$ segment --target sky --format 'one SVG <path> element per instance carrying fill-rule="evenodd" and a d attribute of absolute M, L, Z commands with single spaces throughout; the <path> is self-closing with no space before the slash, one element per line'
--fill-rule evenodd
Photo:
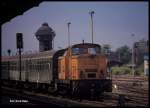
<path fill-rule="evenodd" d="M 2 25 L 2 55 L 6 55 L 8 49 L 11 49 L 13 54 L 15 54 L 17 50 L 16 47 L 16 33 L 20 32 L 23 33 L 24 48 L 23 51 L 25 52 L 30 51 L 34 52 L 39 50 L 39 43 L 35 36 L 35 32 L 39 29 L 44 22 L 47 22 L 51 28 L 55 31 L 56 35 L 54 39 L 54 49 L 57 50 L 61 47 L 62 48 L 66 48 L 68 45 L 67 22 L 71 22 L 70 29 L 70 33 L 71 45 L 81 43 L 83 39 L 85 43 L 86 42 L 91 42 L 92 39 L 91 34 L 91 21 L 89 12 L 94 11 L 93 21 L 94 33 L 94 43 L 102 45 L 106 44 L 110 44 L 112 50 L 116 50 L 116 48 L 126 45 L 131 47 L 133 43 L 142 39 L 148 39 L 148 26 L 149 28 L 148 21 L 148 2 L 41 2 L 38 7 L 34 7 L 25 12 L 21 15 L 17 16 L 9 21 Z M 130 36 L 134 33 L 134 37 Z"/>

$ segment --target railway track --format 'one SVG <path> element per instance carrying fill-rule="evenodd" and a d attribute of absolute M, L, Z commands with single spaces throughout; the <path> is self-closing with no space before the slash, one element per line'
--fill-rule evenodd
<path fill-rule="evenodd" d="M 35 93 L 26 91 L 23 92 L 25 93 L 19 94 L 17 92 L 19 91 L 14 89 L 14 90 L 10 91 L 10 95 L 12 92 L 13 91 L 13 94 L 16 93 L 15 96 L 16 95 L 19 97 L 24 98 L 28 100 L 33 102 L 34 103 L 38 103 L 38 105 L 42 105 L 59 106 L 67 107 L 76 106 L 83 106 L 90 107 L 88 106 L 95 107 L 117 107 L 118 103 L 118 99 L 120 94 L 118 93 L 105 93 L 103 94 L 103 98 L 104 99 L 95 101 L 87 100 L 82 100 L 82 101 L 78 99 L 68 99 L 67 97 L 65 98 L 61 96 L 53 97 L 55 96 L 50 96 L 46 94 L 39 93 Z M 123 94 L 125 95 L 126 105 L 127 106 L 144 106 L 143 104 L 147 105 L 146 104 L 148 103 L 143 103 L 143 100 L 141 103 L 141 99 L 137 98 L 137 96 L 135 96 L 135 99 L 132 94 L 128 95 L 130 94 Z M 7 94 L 9 94 L 8 91 L 10 90 L 7 90 Z M 59 101 L 61 102 L 58 102 Z"/>
<path fill-rule="evenodd" d="M 145 78 L 142 79 L 142 78 L 136 78 L 136 80 L 134 80 L 131 78 L 126 78 L 120 79 L 120 77 L 117 79 L 113 80 L 113 84 L 116 84 L 118 88 L 114 90 L 114 88 L 112 93 L 104 93 L 103 96 L 99 97 L 101 98 L 97 100 L 96 101 L 83 99 L 82 100 L 59 96 L 53 96 L 48 94 L 38 93 L 27 91 L 23 91 L 23 93 L 19 94 L 17 89 L 8 88 L 4 87 L 3 89 L 5 89 L 2 91 L 8 93 L 6 94 L 16 93 L 15 95 L 19 96 L 23 96 L 21 97 L 34 102 L 33 103 L 56 106 L 64 106 L 68 107 L 75 106 L 94 107 L 117 107 L 120 94 L 121 95 L 123 95 L 125 100 L 125 106 L 138 107 L 138 106 L 143 107 L 148 107 L 149 103 L 148 96 L 148 80 L 145 80 Z M 139 81 L 138 79 L 139 79 L 141 80 Z M 142 86 L 141 84 L 142 82 Z"/>
<path fill-rule="evenodd" d="M 55 103 L 51 101 L 45 100 L 47 99 L 37 95 L 33 95 L 35 94 L 31 92 L 30 94 L 25 92 L 26 91 L 22 91 L 20 94 L 20 91 L 16 89 L 11 89 L 13 88 L 9 89 L 11 88 L 2 87 L 3 91 L 2 89 L 3 92 L 1 93 L 5 96 L 6 95 L 10 95 L 8 96 L 13 97 L 15 98 L 10 98 L 10 100 L 14 100 L 14 101 L 18 100 L 19 101 L 20 100 L 24 100 L 28 101 L 27 104 L 30 103 L 29 106 L 30 104 L 37 105 L 44 105 L 59 106 L 63 106 L 63 104 Z M 23 104 L 19 102 L 15 102 L 12 104 L 17 105 L 21 105 Z M 19 100 L 18 99 L 19 97 Z"/>
<path fill-rule="evenodd" d="M 113 84 L 116 84 L 118 88 L 117 89 L 115 92 L 119 94 L 121 94 L 125 96 L 126 101 L 126 105 L 129 106 L 135 106 L 148 107 L 149 103 L 149 96 L 148 81 L 148 77 L 125 77 L 121 76 L 123 77 L 114 77 Z"/>
<path fill-rule="evenodd" d="M 33 102 L 34 103 L 38 103 L 38 105 L 44 105 L 61 106 L 70 107 L 74 106 L 89 107 L 106 107 L 117 106 L 117 96 L 115 100 L 112 100 L 110 92 L 109 95 L 108 93 L 104 94 L 104 96 L 107 95 L 107 97 L 105 97 L 102 99 L 95 101 L 83 99 L 81 101 L 78 97 L 78 99 L 71 99 L 67 97 L 58 96 L 54 96 L 46 94 L 30 92 L 28 91 L 24 91 L 20 94 L 19 92 L 18 94 L 19 90 L 5 87 L 2 87 L 3 90 L 3 94 L 5 94 L 5 93 L 9 95 L 13 95 L 12 94 L 22 98 Z"/>
<path fill-rule="evenodd" d="M 148 77 L 146 76 L 134 76 L 122 75 L 124 76 L 120 75 L 115 76 L 117 75 L 113 75 L 112 78 L 113 81 L 117 80 L 116 79 L 120 81 L 148 81 Z"/>
<path fill-rule="evenodd" d="M 75 106 L 80 107 L 96 107 L 100 106 L 101 107 L 105 106 L 105 104 L 103 105 L 101 105 L 97 103 L 98 104 L 93 104 L 93 102 L 96 103 L 93 101 L 84 100 L 76 99 L 71 99 L 67 97 L 57 96 L 48 95 L 48 94 L 37 93 L 26 91 L 22 91 L 22 93 L 19 93 L 19 90 L 5 87 L 2 87 L 3 91 L 3 94 L 12 95 L 14 95 L 23 99 L 25 99 L 29 101 L 30 102 L 31 100 L 31 102 L 36 104 L 34 105 L 45 105 L 66 107 L 77 107 Z"/>

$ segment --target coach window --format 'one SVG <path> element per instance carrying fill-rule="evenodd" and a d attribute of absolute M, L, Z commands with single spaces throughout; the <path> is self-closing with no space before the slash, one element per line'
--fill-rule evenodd
<path fill-rule="evenodd" d="M 39 71 L 40 69 L 40 63 L 37 62 L 36 65 L 36 71 Z"/>
<path fill-rule="evenodd" d="M 18 64 L 18 62 L 14 63 L 16 62 L 13 62 L 13 70 L 18 70 L 19 69 Z"/>
<path fill-rule="evenodd" d="M 34 67 L 35 63 L 32 63 L 31 67 L 33 72 L 34 72 Z"/>
<path fill-rule="evenodd" d="M 10 70 L 13 70 L 13 65 L 11 64 L 10 66 Z"/>
<path fill-rule="evenodd" d="M 39 72 L 41 69 L 41 65 L 40 61 L 38 62 L 37 63 L 37 68 Z"/>
<path fill-rule="evenodd" d="M 44 72 L 44 61 L 41 61 L 40 64 L 42 72 L 43 70 Z"/>
<path fill-rule="evenodd" d="M 31 66 L 31 71 L 33 71 L 33 63 L 31 61 L 30 68 Z"/>
<path fill-rule="evenodd" d="M 22 63 L 22 71 L 24 71 L 24 60 Z"/>
<path fill-rule="evenodd" d="M 29 65 L 29 70 L 31 70 L 31 62 L 29 62 L 28 67 Z"/>
<path fill-rule="evenodd" d="M 50 61 L 49 63 L 49 69 L 53 68 L 52 67 L 52 63 Z"/>
<path fill-rule="evenodd" d="M 45 66 L 44 61 L 40 63 L 41 70 L 44 71 L 45 71 L 44 68 L 45 70 Z"/>
<path fill-rule="evenodd" d="M 17 65 L 16 63 L 16 67 L 13 61 L 11 67 L 12 67 L 12 71 L 17 70 L 17 68 L 16 70 Z"/>
<path fill-rule="evenodd" d="M 13 61 L 11 65 L 11 70 L 14 70 L 14 66 Z"/>
<path fill-rule="evenodd" d="M 10 72 L 12 69 L 12 64 L 10 64 Z"/>
<path fill-rule="evenodd" d="M 48 61 L 45 61 L 46 69 L 48 69 Z"/>
<path fill-rule="evenodd" d="M 45 67 L 45 61 L 41 61 L 40 64 L 41 70 L 44 71 Z"/>

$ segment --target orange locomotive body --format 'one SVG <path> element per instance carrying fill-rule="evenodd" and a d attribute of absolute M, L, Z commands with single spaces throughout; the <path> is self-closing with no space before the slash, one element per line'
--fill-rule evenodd
<path fill-rule="evenodd" d="M 72 50 L 78 48 L 78 53 L 73 53 L 75 52 L 71 51 L 71 55 L 69 55 L 69 48 L 67 51 L 65 55 L 61 57 L 59 57 L 59 68 L 58 66 L 59 72 L 59 79 L 65 80 L 66 79 L 73 80 L 90 79 L 106 79 L 107 73 L 107 61 L 108 61 L 106 56 L 102 54 L 100 54 L 100 47 L 95 45 L 87 44 L 79 44 L 72 47 Z M 93 49 L 93 55 L 92 52 L 90 54 L 90 49 Z M 79 52 L 80 48 L 82 48 L 83 52 Z M 97 47 L 97 51 L 96 53 L 96 49 Z"/>
<path fill-rule="evenodd" d="M 83 89 L 87 89 L 84 91 L 90 91 L 85 95 L 90 94 L 91 89 L 93 89 L 99 93 L 103 92 L 104 91 L 111 91 L 111 88 L 112 84 L 111 79 L 108 78 L 107 71 L 108 65 L 107 67 L 108 61 L 107 57 L 103 54 L 101 54 L 101 49 L 100 45 L 96 44 L 87 43 L 83 43 L 81 44 L 77 44 L 72 46 L 67 49 L 63 56 L 60 56 L 58 59 L 58 79 L 64 83 L 69 82 L 69 88 L 70 86 L 73 87 L 69 89 L 75 88 L 79 90 L 76 91 L 80 92 L 85 90 Z M 76 86 L 76 87 L 73 86 L 77 85 Z M 82 94 L 84 93 L 79 93 Z"/>

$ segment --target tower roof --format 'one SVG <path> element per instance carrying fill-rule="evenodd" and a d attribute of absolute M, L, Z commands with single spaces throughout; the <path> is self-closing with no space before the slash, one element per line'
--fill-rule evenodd
<path fill-rule="evenodd" d="M 43 23 L 41 27 L 39 28 L 35 34 L 37 36 L 48 35 L 55 36 L 55 34 L 51 27 L 49 27 L 48 23 L 44 22 L 46 23 Z"/>

